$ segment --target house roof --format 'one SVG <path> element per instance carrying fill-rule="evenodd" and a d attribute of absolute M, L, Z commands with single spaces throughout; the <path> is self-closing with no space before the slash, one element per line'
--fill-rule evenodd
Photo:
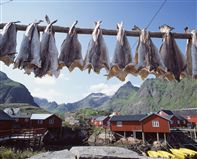
<path fill-rule="evenodd" d="M 95 119 L 97 121 L 102 121 L 106 119 L 107 118 L 109 117 L 107 116 L 100 116 Z"/>
<path fill-rule="evenodd" d="M 44 120 L 48 118 L 54 114 L 32 114 L 30 119 L 33 120 Z"/>
<path fill-rule="evenodd" d="M 20 108 L 5 108 L 3 111 L 9 115 L 13 115 L 20 114 Z"/>
<path fill-rule="evenodd" d="M 120 115 L 114 116 L 109 120 L 112 121 L 139 121 L 143 119 L 148 115 L 146 114 L 138 114 L 136 115 Z"/>
<path fill-rule="evenodd" d="M 167 110 L 163 109 L 159 111 L 162 111 L 169 115 L 173 115 L 174 114 L 171 110 Z"/>
<path fill-rule="evenodd" d="M 12 120 L 12 118 L 2 110 L 0 110 L 0 120 Z"/>

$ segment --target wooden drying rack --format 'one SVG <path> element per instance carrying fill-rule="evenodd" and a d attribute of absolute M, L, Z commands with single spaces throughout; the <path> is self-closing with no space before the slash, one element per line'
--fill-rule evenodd
<path fill-rule="evenodd" d="M 172 32 L 174 38 L 179 39 L 189 39 L 191 38 L 191 34 L 189 33 L 180 33 Z M 53 31 L 63 33 L 68 33 L 69 29 L 69 27 L 65 27 L 57 26 L 54 25 L 53 27 Z M 77 33 L 80 34 L 92 34 L 93 30 L 94 29 L 82 28 L 76 28 Z M 117 30 L 103 29 L 102 30 L 103 35 L 117 35 Z M 140 35 L 140 31 L 127 31 L 125 30 L 126 35 L 129 36 L 138 37 Z M 156 38 L 162 38 L 165 33 L 157 32 L 150 32 L 150 36 Z M 21 31 L 25 31 L 28 25 L 24 25 L 16 24 L 16 26 L 17 30 Z M 47 27 L 46 26 L 42 26 L 38 25 L 38 30 L 41 31 L 45 31 L 43 30 Z M 0 23 L 0 29 L 2 29 L 5 25 L 7 23 Z"/>

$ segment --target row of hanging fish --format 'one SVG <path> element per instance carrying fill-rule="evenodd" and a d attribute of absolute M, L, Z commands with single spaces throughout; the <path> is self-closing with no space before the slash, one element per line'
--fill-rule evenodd
<path fill-rule="evenodd" d="M 85 58 L 83 61 L 81 47 L 75 27 L 78 21 L 74 22 L 61 46 L 60 55 L 56 46 L 55 37 L 55 33 L 53 30 L 53 24 L 57 22 L 57 20 L 51 22 L 46 15 L 46 20 L 48 24 L 43 33 L 40 42 L 40 33 L 38 30 L 38 25 L 42 20 L 32 23 L 27 27 L 23 37 L 18 55 L 15 58 L 16 52 L 16 37 L 17 33 L 16 26 L 16 22 L 11 22 L 5 25 L 0 35 L 0 60 L 4 62 L 7 66 L 14 62 L 14 68 L 24 69 L 27 74 L 34 72 L 36 77 L 42 77 L 47 74 L 53 76 L 58 77 L 61 69 L 65 66 L 71 71 L 77 67 L 81 70 L 88 69 L 89 74 L 92 70 L 98 74 L 102 68 L 106 68 L 108 80 L 109 79 L 115 76 L 123 82 L 128 74 L 140 75 L 143 80 L 150 74 L 154 74 L 156 77 L 171 80 L 179 80 L 185 77 L 192 77 L 197 79 L 197 34 L 195 30 L 191 30 L 192 38 L 187 40 L 186 53 L 186 60 L 178 47 L 171 31 L 173 28 L 167 25 L 160 26 L 160 31 L 164 33 L 162 44 L 159 51 L 156 47 L 150 37 L 149 31 L 146 29 L 141 29 L 136 26 L 132 29 L 140 32 L 140 36 L 138 42 L 134 58 L 132 58 L 131 49 L 122 22 L 117 24 L 117 40 L 113 58 L 110 64 L 107 47 L 104 40 L 100 26 L 102 22 L 101 21 L 95 22 L 95 27 L 92 33 L 92 37 L 89 43 Z M 187 27 L 184 32 L 188 33 L 190 32 Z"/>

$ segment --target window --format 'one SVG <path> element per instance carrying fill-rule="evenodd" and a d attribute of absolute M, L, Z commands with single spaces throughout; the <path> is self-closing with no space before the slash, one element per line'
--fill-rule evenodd
<path fill-rule="evenodd" d="M 20 119 L 16 118 L 15 121 L 18 122 L 19 120 Z"/>
<path fill-rule="evenodd" d="M 54 119 L 49 119 L 49 124 L 54 124 Z"/>
<path fill-rule="evenodd" d="M 118 121 L 116 124 L 117 127 L 122 127 L 122 121 Z"/>
<path fill-rule="evenodd" d="M 38 120 L 38 124 L 43 124 L 43 120 Z"/>
<path fill-rule="evenodd" d="M 180 124 L 180 120 L 177 120 L 177 124 Z"/>
<path fill-rule="evenodd" d="M 171 125 L 175 123 L 174 122 L 173 120 L 170 120 L 170 123 Z"/>
<path fill-rule="evenodd" d="M 159 127 L 159 121 L 155 120 L 153 120 L 152 123 L 152 127 Z"/>

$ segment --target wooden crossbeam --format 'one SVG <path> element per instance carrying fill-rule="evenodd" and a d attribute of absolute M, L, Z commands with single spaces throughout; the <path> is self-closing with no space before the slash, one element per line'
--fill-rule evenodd
<path fill-rule="evenodd" d="M 191 38 L 191 34 L 189 33 L 180 33 L 172 32 L 174 38 L 179 39 L 187 39 Z M 57 26 L 54 25 L 53 27 L 53 31 L 56 32 L 64 33 L 68 33 L 69 29 L 69 27 L 65 27 Z M 82 28 L 76 28 L 77 33 L 80 34 L 92 34 L 93 30 L 94 29 Z M 103 35 L 108 35 L 113 36 L 117 35 L 117 30 L 103 29 L 102 30 Z M 130 31 L 126 30 L 125 32 L 127 36 L 138 37 L 140 36 L 140 31 Z M 150 36 L 156 38 L 162 38 L 164 34 L 165 33 L 157 32 L 150 32 Z M 18 31 L 25 31 L 28 25 L 15 24 Z M 47 27 L 39 25 L 38 28 L 39 31 L 45 31 L 43 30 Z M 5 23 L 0 23 L 0 29 L 2 29 L 5 25 Z"/>

